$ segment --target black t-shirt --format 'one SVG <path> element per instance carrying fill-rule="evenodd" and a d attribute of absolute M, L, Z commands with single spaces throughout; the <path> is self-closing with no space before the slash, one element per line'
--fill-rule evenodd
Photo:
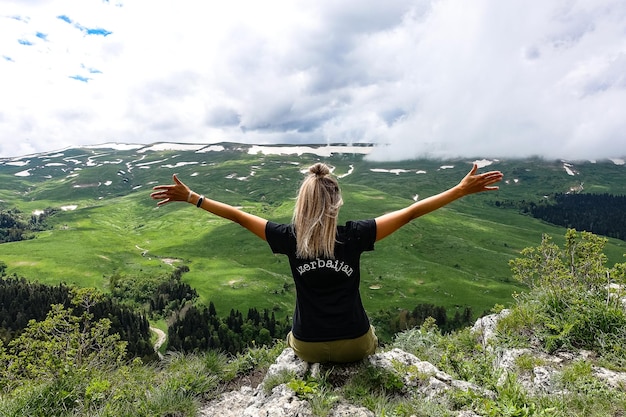
<path fill-rule="evenodd" d="M 335 259 L 302 259 L 296 257 L 296 239 L 291 225 L 268 222 L 266 226 L 266 239 L 274 253 L 283 254 L 288 256 L 296 288 L 296 303 L 293 320 L 292 334 L 299 340 L 311 342 L 356 338 L 365 334 L 370 329 L 369 320 L 363 307 L 359 291 L 360 277 L 360 257 L 362 252 L 373 250 L 376 237 L 376 224 L 374 219 L 359 221 L 351 221 L 337 228 L 337 241 L 335 245 Z"/>

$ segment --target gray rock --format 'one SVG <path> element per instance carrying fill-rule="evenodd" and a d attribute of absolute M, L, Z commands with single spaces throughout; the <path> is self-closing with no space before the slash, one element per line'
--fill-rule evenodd
<path fill-rule="evenodd" d="M 244 386 L 238 391 L 234 391 L 228 392 L 222 395 L 216 400 L 212 401 L 200 410 L 198 414 L 201 417 L 211 417 L 215 416 L 226 417 L 241 417 L 244 411 L 253 400 L 256 392 L 250 387 Z"/>
<path fill-rule="evenodd" d="M 482 417 L 472 411 L 463 410 L 465 411 L 460 411 L 457 415 L 457 417 Z"/>
<path fill-rule="evenodd" d="M 493 366 L 502 373 L 498 381 L 499 385 L 503 384 L 508 376 L 514 374 L 517 378 L 517 382 L 528 392 L 532 394 L 551 395 L 559 395 L 566 394 L 559 382 L 563 367 L 577 360 L 592 360 L 596 357 L 594 352 L 582 350 L 578 352 L 558 352 L 552 355 L 530 349 L 505 349 L 500 352 Z M 616 372 L 601 367 L 593 366 L 593 375 L 599 380 L 613 388 L 626 388 L 626 372 Z M 523 355 L 530 355 L 538 359 L 541 364 L 533 367 L 532 372 L 523 372 L 516 368 L 516 359 Z"/>
<path fill-rule="evenodd" d="M 478 335 L 479 341 L 485 348 L 488 345 L 490 340 L 495 336 L 496 332 L 496 327 L 499 320 L 509 315 L 511 311 L 508 309 L 502 309 L 500 313 L 488 315 L 480 318 L 476 321 L 471 330 L 473 334 L 474 333 Z"/>
<path fill-rule="evenodd" d="M 245 386 L 238 390 L 225 393 L 202 408 L 199 412 L 199 417 L 313 417 L 312 409 L 308 402 L 299 398 L 286 384 L 280 384 L 272 388 L 271 393 L 266 394 L 264 386 L 269 379 L 286 372 L 294 374 L 294 378 L 304 379 L 307 373 L 320 373 L 320 364 L 309 364 L 299 359 L 290 348 L 286 348 L 270 367 L 261 384 L 255 388 Z M 329 417 L 374 417 L 373 413 L 365 408 L 339 402 L 329 413 Z"/>
<path fill-rule="evenodd" d="M 554 394 L 562 391 L 556 387 L 556 376 L 558 372 L 556 369 L 546 366 L 537 366 L 533 368 L 533 377 L 529 384 L 525 387 L 529 392 L 534 393 Z"/>
<path fill-rule="evenodd" d="M 294 392 L 283 383 L 273 389 L 270 396 L 266 397 L 259 395 L 255 397 L 255 401 L 246 408 L 241 415 L 243 417 L 291 417 L 295 416 L 306 417 L 313 416 L 310 406 L 307 401 L 298 399 Z"/>
<path fill-rule="evenodd" d="M 450 375 L 440 370 L 435 366 L 429 362 L 423 361 L 411 354 L 396 348 L 386 352 L 376 354 L 369 357 L 370 363 L 374 366 L 378 366 L 398 374 L 403 380 L 405 386 L 412 387 L 417 387 L 418 391 L 428 399 L 432 399 L 439 396 L 450 388 L 454 388 L 467 391 L 472 391 L 495 399 L 495 393 L 484 389 L 472 383 L 466 381 L 456 380 Z"/>
<path fill-rule="evenodd" d="M 614 388 L 620 388 L 626 390 L 626 372 L 617 372 L 609 370 L 605 368 L 599 367 L 593 367 L 593 373 L 595 377 L 603 381 L 608 385 Z"/>
<path fill-rule="evenodd" d="M 516 359 L 525 354 L 531 354 L 531 349 L 506 349 L 499 352 L 495 361 L 494 365 L 496 369 L 501 369 L 505 371 L 513 371 L 516 367 L 515 363 Z"/>
<path fill-rule="evenodd" d="M 210 403 L 198 412 L 200 417 L 291 417 L 295 416 L 304 417 L 313 417 L 310 405 L 306 401 L 298 399 L 294 392 L 288 388 L 285 384 L 275 386 L 270 395 L 266 396 L 260 388 L 254 389 L 247 387 L 243 387 L 238 391 L 234 391 L 223 394 L 220 398 Z"/>
<path fill-rule="evenodd" d="M 272 364 L 265 375 L 264 382 L 268 379 L 285 372 L 293 373 L 296 378 L 303 378 L 309 369 L 309 364 L 298 357 L 291 348 L 285 348 L 276 360 L 274 364 Z"/>
<path fill-rule="evenodd" d="M 298 379 L 304 379 L 309 375 L 317 379 L 330 366 L 334 376 L 340 375 L 342 379 L 349 379 L 351 374 L 358 371 L 358 366 L 348 365 L 339 366 L 312 364 L 300 360 L 291 349 L 287 347 L 269 369 L 262 383 L 255 387 L 244 386 L 238 390 L 225 393 L 205 406 L 199 412 L 199 417 L 285 417 L 289 416 L 314 417 L 311 405 L 305 400 L 299 398 L 285 383 L 272 388 L 271 394 L 265 391 L 264 384 L 270 378 L 288 372 Z M 565 395 L 559 380 L 562 369 L 573 361 L 593 359 L 593 353 L 582 351 L 577 353 L 563 352 L 553 355 L 531 349 L 505 349 L 497 352 L 493 370 L 503 372 L 498 383 L 504 384 L 508 376 L 514 376 L 525 391 L 534 395 Z M 365 362 L 397 374 L 402 380 L 408 395 L 417 395 L 429 401 L 439 401 L 449 389 L 472 391 L 485 397 L 496 398 L 494 393 L 467 381 L 459 380 L 440 370 L 434 365 L 400 349 L 393 349 L 370 356 Z M 328 417 L 373 417 L 371 410 L 341 401 L 328 412 Z M 626 373 L 613 371 L 599 367 L 593 367 L 594 376 L 608 385 L 617 389 L 626 387 Z M 494 315 L 476 326 L 482 336 L 492 334 L 490 329 L 495 329 L 499 315 Z M 523 355 L 531 355 L 539 359 L 533 369 L 519 370 L 515 360 Z M 481 417 L 470 411 L 460 411 L 457 417 Z M 489 336 L 484 341 L 488 344 Z"/>
<path fill-rule="evenodd" d="M 358 407 L 350 404 L 341 403 L 332 409 L 328 417 L 373 417 L 376 415 L 368 409 L 362 407 Z"/>

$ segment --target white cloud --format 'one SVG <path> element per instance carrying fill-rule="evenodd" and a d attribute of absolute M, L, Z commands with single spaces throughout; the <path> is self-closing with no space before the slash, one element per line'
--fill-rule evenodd
<path fill-rule="evenodd" d="M 624 157 L 626 149 L 626 39 L 626 4 L 620 0 L 538 2 L 479 0 L 470 3 L 457 0 L 330 1 L 278 0 L 269 3 L 249 0 L 174 3 L 168 0 L 102 1 L 39 0 L 35 1 L 0 0 L 0 157 L 103 142 L 151 143 L 158 141 L 207 143 L 225 141 L 280 143 L 371 142 L 385 144 L 373 157 L 395 159 L 421 155 L 487 157 L 542 155 L 548 157 L 581 158 Z"/>

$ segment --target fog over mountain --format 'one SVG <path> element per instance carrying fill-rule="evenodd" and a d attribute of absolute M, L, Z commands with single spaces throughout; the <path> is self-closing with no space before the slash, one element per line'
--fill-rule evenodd
<path fill-rule="evenodd" d="M 517 157 L 538 156 L 568 159 L 620 158 L 626 156 L 626 32 L 622 29 L 626 16 L 626 3 L 620 0 L 530 2 L 485 0 L 469 3 L 457 0 L 328 1 L 281 0 L 269 3 L 251 1 L 174 3 L 163 0 L 136 0 L 34 1 L 0 0 L 0 158 L 106 142 L 149 144 L 153 142 L 283 144 L 369 143 L 378 145 L 372 158 L 394 160 L 421 157 Z"/>

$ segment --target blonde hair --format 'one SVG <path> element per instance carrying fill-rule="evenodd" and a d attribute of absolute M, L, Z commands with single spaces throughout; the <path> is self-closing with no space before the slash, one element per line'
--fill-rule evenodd
<path fill-rule="evenodd" d="M 317 257 L 334 259 L 334 251 L 336 236 L 338 211 L 343 202 L 337 180 L 331 176 L 329 167 L 322 163 L 317 163 L 308 168 L 308 174 L 301 184 L 296 201 L 292 222 L 294 226 L 297 246 L 296 251 L 297 256 L 304 259 L 313 259 Z"/>

